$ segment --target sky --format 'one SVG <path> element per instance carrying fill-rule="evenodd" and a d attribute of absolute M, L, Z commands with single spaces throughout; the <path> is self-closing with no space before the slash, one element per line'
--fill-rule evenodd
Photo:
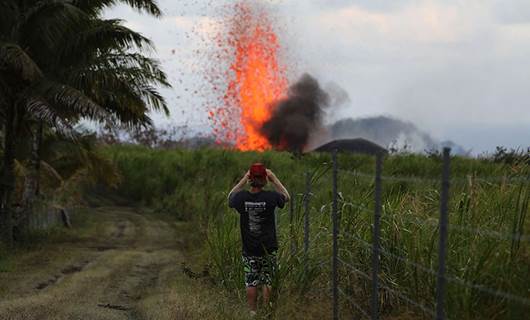
<path fill-rule="evenodd" d="M 530 147 L 530 0 L 262 0 L 263 5 L 268 8 L 278 25 L 284 58 L 292 81 L 304 73 L 309 73 L 325 84 L 332 83 L 347 92 L 350 102 L 333 113 L 333 119 L 386 115 L 409 121 L 439 140 L 451 140 L 476 153 L 493 150 L 497 145 L 512 147 Z M 165 16 L 159 19 L 140 14 L 124 6 L 111 7 L 106 13 L 106 17 L 124 19 L 127 26 L 151 38 L 157 49 L 151 54 L 160 60 L 174 88 L 161 90 L 171 106 L 172 116 L 152 115 L 158 126 L 186 126 L 191 133 L 210 131 L 207 113 L 203 107 L 213 95 L 204 84 L 204 71 L 210 62 L 207 55 L 211 53 L 213 39 L 226 17 L 222 6 L 235 1 L 221 0 L 158 0 Z"/>

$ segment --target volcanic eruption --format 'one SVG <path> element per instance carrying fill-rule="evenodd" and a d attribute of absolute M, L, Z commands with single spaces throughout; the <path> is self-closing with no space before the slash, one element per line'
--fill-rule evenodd
<path fill-rule="evenodd" d="M 274 27 L 273 21 L 267 11 L 254 2 L 243 1 L 234 5 L 232 12 L 233 16 L 229 20 L 229 30 L 221 35 L 220 41 L 225 52 L 229 52 L 228 56 L 231 60 L 229 69 L 226 73 L 228 80 L 228 85 L 222 99 L 222 106 L 213 108 L 209 112 L 217 141 L 222 144 L 231 144 L 238 150 L 255 150 L 262 151 L 271 148 L 271 144 L 260 130 L 264 123 L 271 118 L 275 108 L 275 102 L 285 95 L 287 90 L 287 80 L 284 67 L 280 64 L 279 57 L 280 43 Z"/>
<path fill-rule="evenodd" d="M 287 70 L 281 58 L 282 48 L 280 38 L 277 33 L 277 21 L 270 13 L 266 6 L 254 1 L 241 1 L 229 7 L 225 24 L 215 41 L 220 52 L 217 56 L 223 59 L 219 65 L 225 65 L 229 69 L 219 72 L 218 66 L 215 70 L 226 84 L 219 106 L 209 108 L 209 117 L 213 127 L 213 131 L 218 144 L 244 151 L 262 151 L 270 149 L 284 150 L 299 153 L 308 147 L 308 142 L 315 137 L 327 137 L 325 128 L 322 123 L 325 110 L 330 104 L 330 96 L 320 85 L 316 79 L 306 74 L 289 87 L 287 77 Z"/>

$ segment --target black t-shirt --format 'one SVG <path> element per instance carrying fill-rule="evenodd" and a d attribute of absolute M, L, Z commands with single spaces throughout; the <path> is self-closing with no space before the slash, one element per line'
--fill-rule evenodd
<path fill-rule="evenodd" d="M 261 191 L 257 193 L 252 193 L 245 190 L 230 195 L 229 200 L 229 207 L 236 209 L 240 214 L 240 227 L 242 240 L 243 252 L 244 256 L 262 256 L 266 254 L 278 250 L 276 231 L 275 211 L 276 207 L 284 208 L 285 202 L 285 196 L 275 191 Z"/>

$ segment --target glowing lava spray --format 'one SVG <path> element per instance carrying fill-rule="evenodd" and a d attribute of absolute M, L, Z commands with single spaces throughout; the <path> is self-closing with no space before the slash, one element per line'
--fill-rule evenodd
<path fill-rule="evenodd" d="M 280 65 L 279 58 L 280 44 L 271 19 L 265 10 L 255 5 L 250 5 L 245 1 L 237 3 L 234 7 L 234 14 L 231 18 L 229 30 L 224 41 L 228 46 L 232 62 L 226 75 L 228 79 L 228 85 L 223 100 L 223 106 L 211 110 L 209 115 L 212 122 L 217 140 L 221 143 L 230 143 L 240 150 L 254 150 L 263 151 L 271 148 L 271 144 L 261 131 L 263 124 L 270 119 L 274 111 L 277 101 L 286 95 L 288 84 L 285 74 L 285 69 Z"/>

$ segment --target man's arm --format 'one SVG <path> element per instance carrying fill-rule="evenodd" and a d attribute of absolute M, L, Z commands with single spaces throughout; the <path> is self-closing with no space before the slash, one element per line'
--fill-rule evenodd
<path fill-rule="evenodd" d="M 249 172 L 247 171 L 243 177 L 232 189 L 229 193 L 228 195 L 228 199 L 230 199 L 230 196 L 234 193 L 236 193 L 244 189 L 245 186 L 249 180 Z"/>
<path fill-rule="evenodd" d="M 274 187 L 276 191 L 284 195 L 286 201 L 288 201 L 290 200 L 290 196 L 287 190 L 280 181 L 271 170 L 267 169 L 267 176 L 269 180 Z"/>

